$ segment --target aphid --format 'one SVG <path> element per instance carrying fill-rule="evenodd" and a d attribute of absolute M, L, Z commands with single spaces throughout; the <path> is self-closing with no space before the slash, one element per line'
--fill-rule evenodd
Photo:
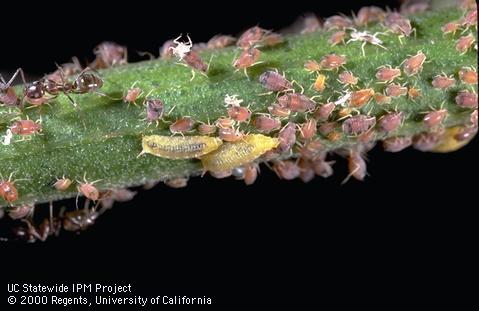
<path fill-rule="evenodd" d="M 226 109 L 229 117 L 234 120 L 238 122 L 243 122 L 247 121 L 250 117 L 251 116 L 251 112 L 248 108 L 239 106 L 233 106 Z"/>
<path fill-rule="evenodd" d="M 332 46 L 334 46 L 344 42 L 345 36 L 346 36 L 346 32 L 342 30 L 341 30 L 334 32 L 330 37 L 328 41 L 331 45 Z"/>
<path fill-rule="evenodd" d="M 317 17 L 314 13 L 306 13 L 298 18 L 293 24 L 292 26 L 288 27 L 288 29 L 284 30 L 282 30 L 283 33 L 294 34 L 302 34 L 311 33 L 317 31 L 321 28 L 321 26 L 320 22 Z"/>
<path fill-rule="evenodd" d="M 326 76 L 322 74 L 318 74 L 318 75 L 313 85 L 313 88 L 317 91 L 321 93 L 322 92 L 323 92 L 326 87 L 326 82 L 325 84 L 326 78 Z"/>
<path fill-rule="evenodd" d="M 233 172 L 232 170 L 226 170 L 224 171 L 210 171 L 210 175 L 215 178 L 218 179 L 223 179 L 232 176 Z"/>
<path fill-rule="evenodd" d="M 441 29 L 444 34 L 448 34 L 450 33 L 455 34 L 455 33 L 458 29 L 460 26 L 460 24 L 455 21 L 451 22 L 449 22 L 445 24 L 445 25 L 441 27 Z"/>
<path fill-rule="evenodd" d="M 326 70 L 332 70 L 337 69 L 342 66 L 346 64 L 347 61 L 345 56 L 343 55 L 330 54 L 325 56 L 321 59 L 320 64 L 321 69 Z"/>
<path fill-rule="evenodd" d="M 256 181 L 259 171 L 259 165 L 256 163 L 249 163 L 244 166 L 244 169 L 243 180 L 246 185 L 251 185 Z"/>
<path fill-rule="evenodd" d="M 194 119 L 190 117 L 183 117 L 173 122 L 169 127 L 170 132 L 174 134 L 181 133 L 179 134 L 191 131 L 194 127 L 195 123 Z"/>
<path fill-rule="evenodd" d="M 441 110 L 433 111 L 431 112 L 426 114 L 423 119 L 424 124 L 428 127 L 434 127 L 442 123 L 443 120 L 447 117 L 448 113 L 449 112 L 445 109 L 439 109 Z"/>
<path fill-rule="evenodd" d="M 410 15 L 421 13 L 426 11 L 430 8 L 430 4 L 429 1 L 425 0 L 414 0 L 410 1 L 405 1 L 401 4 L 400 11 L 401 14 Z"/>
<path fill-rule="evenodd" d="M 358 78 L 354 76 L 354 75 L 352 72 L 348 71 L 344 71 L 340 73 L 338 77 L 338 81 L 342 84 L 347 85 L 356 85 L 358 82 Z"/>
<path fill-rule="evenodd" d="M 289 108 L 281 106 L 282 105 L 276 104 L 272 104 L 272 105 L 268 107 L 268 110 L 271 115 L 282 118 L 286 118 L 290 116 L 291 111 Z"/>
<path fill-rule="evenodd" d="M 266 152 L 278 146 L 279 142 L 277 138 L 268 137 L 260 134 L 252 134 L 250 135 L 245 135 L 242 140 L 232 143 L 226 143 L 216 150 L 201 157 L 201 159 L 205 171 L 222 172 L 222 171 L 231 170 L 235 168 L 246 164 L 252 162 Z"/>
<path fill-rule="evenodd" d="M 444 74 L 442 75 L 437 75 L 433 78 L 432 82 L 432 86 L 437 89 L 446 89 L 455 85 L 455 79 L 451 76 L 449 77 Z"/>
<path fill-rule="evenodd" d="M 418 89 L 414 87 L 409 87 L 408 92 L 408 97 L 412 99 L 416 98 L 420 96 L 421 96 L 421 90 Z"/>
<path fill-rule="evenodd" d="M 425 152 L 430 151 L 438 144 L 442 135 L 442 133 L 430 132 L 426 132 L 415 135 L 413 138 L 413 147 L 418 150 Z"/>
<path fill-rule="evenodd" d="M 143 136 L 142 141 L 142 147 L 143 149 L 140 155 L 147 153 L 160 157 L 171 159 L 187 159 L 199 157 L 215 150 L 223 144 L 222 140 L 216 137 L 202 136 L 195 136 L 175 137 L 167 136 L 151 135 L 149 136 Z"/>
<path fill-rule="evenodd" d="M 376 117 L 370 117 L 363 115 L 358 115 L 347 119 L 343 122 L 342 127 L 342 131 L 347 135 L 358 135 L 363 133 L 367 131 L 371 128 L 376 124 Z"/>
<path fill-rule="evenodd" d="M 259 80 L 260 84 L 266 89 L 270 91 L 277 92 L 284 91 L 288 90 L 292 88 L 292 83 L 287 80 L 284 76 L 275 71 L 266 71 L 262 74 L 260 75 Z"/>
<path fill-rule="evenodd" d="M 146 120 L 150 123 L 154 122 L 158 122 L 163 116 L 164 110 L 164 103 L 159 99 L 151 99 L 151 98 L 146 100 Z"/>
<path fill-rule="evenodd" d="M 235 61 L 234 59 L 233 66 L 238 70 L 244 69 L 245 75 L 247 75 L 247 68 L 251 67 L 259 63 L 258 61 L 261 55 L 261 53 L 258 49 L 254 47 L 250 47 L 250 48 L 243 50 L 239 56 Z"/>
<path fill-rule="evenodd" d="M 473 35 L 471 34 L 466 35 L 468 36 L 463 36 L 458 39 L 456 45 L 456 50 L 462 54 L 466 53 L 471 47 L 475 41 L 475 39 Z"/>
<path fill-rule="evenodd" d="M 91 67 L 99 69 L 102 68 L 107 68 L 118 65 L 127 64 L 127 48 L 123 46 L 117 44 L 113 42 L 103 42 L 94 48 L 94 53 L 96 58 Z"/>
<path fill-rule="evenodd" d="M 204 62 L 196 51 L 192 50 L 193 42 L 192 44 L 191 38 L 187 35 L 188 43 L 180 42 L 181 35 L 172 41 L 176 45 L 170 48 L 175 56 L 179 59 L 178 60 L 184 63 L 188 66 L 192 68 L 193 75 L 192 80 L 194 77 L 194 69 L 195 69 L 203 73 L 206 73 L 208 69 L 208 65 Z"/>
<path fill-rule="evenodd" d="M 16 187 L 15 186 L 15 182 L 17 181 L 11 181 L 12 173 L 7 181 L 3 180 L 3 176 L 0 182 L 0 197 L 4 199 L 7 203 L 11 203 L 17 200 L 18 200 L 18 191 Z"/>
<path fill-rule="evenodd" d="M 332 132 L 327 135 L 327 139 L 332 142 L 335 142 L 340 140 L 343 136 L 343 134 L 337 131 L 334 131 Z"/>
<path fill-rule="evenodd" d="M 473 111 L 470 116 L 470 120 L 469 120 L 472 126 L 477 128 L 478 126 L 478 111 L 477 109 Z"/>
<path fill-rule="evenodd" d="M 467 67 L 463 67 L 458 73 L 460 78 L 464 83 L 469 84 L 478 84 L 478 72 L 473 69 Z"/>
<path fill-rule="evenodd" d="M 388 138 L 383 141 L 383 149 L 388 152 L 399 152 L 412 145 L 412 138 L 403 136 L 404 137 L 394 137 Z"/>
<path fill-rule="evenodd" d="M 454 136 L 454 138 L 458 141 L 468 141 L 472 139 L 477 133 L 478 132 L 478 128 L 476 127 L 462 127 Z"/>
<path fill-rule="evenodd" d="M 375 139 L 376 140 L 377 133 L 372 127 L 371 129 L 357 136 L 357 140 L 359 143 L 366 144 L 374 144 Z"/>
<path fill-rule="evenodd" d="M 464 90 L 459 92 L 455 99 L 457 105 L 464 108 L 473 108 L 477 109 L 478 107 L 478 97 L 476 93 L 474 93 L 467 91 Z"/>
<path fill-rule="evenodd" d="M 131 87 L 133 88 L 128 89 L 123 97 L 124 104 L 125 103 L 129 103 L 136 104 L 136 102 L 137 98 L 141 96 L 142 91 L 140 88 L 136 87 Z"/>
<path fill-rule="evenodd" d="M 312 160 L 312 161 L 315 174 L 323 178 L 327 178 L 333 175 L 334 173 L 332 166 L 335 162 L 336 161 L 325 161 L 325 157 L 318 157 Z"/>
<path fill-rule="evenodd" d="M 23 70 L 19 67 L 7 83 L 4 79 L 0 74 L 0 102 L 1 102 L 8 106 L 16 106 L 18 103 L 18 98 L 14 90 L 11 86 L 13 82 L 18 75 L 19 73 L 22 77 L 24 82 L 25 80 Z"/>
<path fill-rule="evenodd" d="M 410 20 L 400 15 L 399 13 L 394 12 L 387 15 L 384 21 L 384 25 L 390 30 L 395 33 L 406 37 L 410 36 L 413 30 L 411 25 Z"/>
<path fill-rule="evenodd" d="M 289 108 L 292 112 L 305 112 L 310 110 L 314 110 L 316 103 L 305 95 L 296 93 L 289 93 L 284 95 L 283 95 L 278 98 L 278 103 L 280 106 Z"/>
<path fill-rule="evenodd" d="M 22 135 L 31 135 L 39 133 L 42 129 L 41 123 L 30 120 L 18 120 L 13 123 L 9 128 L 13 134 Z"/>
<path fill-rule="evenodd" d="M 366 89 L 364 89 L 352 92 L 351 93 L 349 100 L 349 106 L 352 107 L 359 108 L 363 106 L 368 103 L 371 98 L 374 94 L 374 90 L 370 88 Z"/>
<path fill-rule="evenodd" d="M 207 48 L 210 49 L 221 49 L 232 45 L 236 42 L 236 38 L 233 37 L 228 35 L 214 35 L 207 43 Z"/>
<path fill-rule="evenodd" d="M 408 91 L 407 87 L 404 87 L 399 84 L 393 83 L 392 83 L 388 85 L 385 90 L 386 95 L 392 97 L 397 97 L 406 95 L 408 92 Z"/>
<path fill-rule="evenodd" d="M 8 215 L 14 220 L 22 219 L 26 217 L 32 213 L 34 208 L 34 205 L 32 204 L 25 204 L 20 206 L 14 207 L 8 210 Z"/>
<path fill-rule="evenodd" d="M 381 66 L 377 72 L 376 77 L 379 81 L 384 82 L 391 82 L 396 78 L 401 76 L 401 70 L 398 68 L 393 68 L 390 66 Z"/>
<path fill-rule="evenodd" d="M 335 108 L 337 106 L 332 102 L 330 102 L 323 105 L 322 104 L 319 108 L 318 107 L 314 113 L 314 117 L 320 121 L 325 121 L 328 119 Z"/>
<path fill-rule="evenodd" d="M 163 59 L 168 59 L 172 57 L 173 57 L 173 49 L 174 49 L 176 45 L 173 40 L 169 40 L 165 41 L 160 49 L 160 58 Z"/>
<path fill-rule="evenodd" d="M 328 122 L 320 125 L 318 129 L 320 133 L 324 136 L 326 136 L 328 135 L 335 130 L 338 125 L 336 122 Z"/>
<path fill-rule="evenodd" d="M 353 25 L 351 20 L 347 17 L 338 15 L 334 15 L 326 19 L 323 26 L 324 26 L 325 30 L 338 29 L 344 29 L 352 26 Z"/>
<path fill-rule="evenodd" d="M 296 125 L 292 122 L 288 122 L 280 131 L 278 135 L 279 143 L 279 147 L 278 145 L 279 150 L 283 153 L 289 152 L 296 142 Z"/>
<path fill-rule="evenodd" d="M 92 182 L 88 182 L 86 179 L 86 172 L 84 176 L 84 181 L 83 183 L 78 181 L 76 182 L 80 185 L 77 188 L 78 192 L 85 196 L 88 199 L 93 201 L 97 201 L 100 197 L 100 193 L 98 189 L 93 185 L 101 180 L 97 180 Z"/>
<path fill-rule="evenodd" d="M 66 63 L 59 66 L 58 67 L 54 72 L 44 77 L 48 80 L 52 80 L 58 83 L 62 83 L 64 79 L 72 76 L 82 71 L 82 67 L 77 57 L 72 57 L 72 62 L 70 63 Z"/>
<path fill-rule="evenodd" d="M 69 188 L 72 183 L 72 182 L 69 178 L 65 178 L 64 175 L 62 178 L 58 179 L 57 180 L 53 185 L 57 190 L 61 191 L 65 191 Z"/>
<path fill-rule="evenodd" d="M 110 209 L 112 208 L 114 203 L 117 202 L 126 202 L 132 200 L 137 193 L 137 192 L 129 190 L 128 188 L 120 188 L 116 189 L 108 190 L 108 194 L 103 196 L 101 199 L 101 205 L 103 209 Z"/>
<path fill-rule="evenodd" d="M 324 148 L 323 145 L 319 139 L 317 139 L 308 143 L 300 149 L 300 153 L 302 157 L 308 160 L 312 160 L 316 158 L 320 155 Z"/>
<path fill-rule="evenodd" d="M 388 133 L 394 131 L 399 128 L 402 122 L 403 118 L 403 113 L 401 112 L 395 112 L 387 114 L 380 118 L 378 122 L 381 129 Z"/>
<path fill-rule="evenodd" d="M 176 178 L 165 180 L 165 185 L 169 186 L 169 187 L 177 189 L 186 187 L 189 179 L 186 177 L 178 177 L 180 178 Z"/>
<path fill-rule="evenodd" d="M 267 31 L 257 26 L 253 26 L 255 27 L 250 28 L 243 33 L 240 37 L 236 43 L 237 46 L 243 49 L 248 49 L 262 40 L 264 35 L 268 32 Z"/>
<path fill-rule="evenodd" d="M 374 6 L 363 6 L 358 12 L 355 18 L 354 19 L 355 24 L 358 26 L 366 26 L 368 23 L 373 22 L 377 22 L 383 20 L 385 15 L 385 11 L 382 9 L 378 7 Z"/>
<path fill-rule="evenodd" d="M 300 137 L 304 140 L 308 140 L 312 138 L 316 135 L 317 129 L 317 121 L 314 119 L 310 119 L 308 120 L 300 126 Z"/>
<path fill-rule="evenodd" d="M 467 28 L 470 27 L 476 27 L 477 29 L 477 7 L 476 9 L 472 9 L 467 12 L 466 13 L 461 19 L 460 21 L 462 26 Z"/>
<path fill-rule="evenodd" d="M 353 112 L 353 108 L 345 107 L 340 109 L 337 114 L 340 119 L 344 119 L 346 117 L 351 116 Z"/>
<path fill-rule="evenodd" d="M 314 179 L 315 176 L 315 172 L 312 165 L 311 161 L 304 158 L 300 158 L 298 162 L 298 166 L 300 170 L 300 173 L 299 178 L 305 183 L 307 183 Z"/>
<path fill-rule="evenodd" d="M 380 93 L 376 93 L 375 92 L 374 97 L 375 102 L 381 105 L 383 104 L 387 104 L 391 103 L 391 97 L 388 96 Z"/>
<path fill-rule="evenodd" d="M 296 162 L 289 160 L 285 160 L 287 161 L 275 161 L 273 165 L 273 170 L 277 175 L 280 179 L 288 180 L 292 180 L 299 177 L 300 175 L 300 169 Z"/>
<path fill-rule="evenodd" d="M 231 128 L 235 125 L 236 121 L 229 117 L 221 117 L 217 119 L 215 123 L 217 127 L 222 128 Z"/>
<path fill-rule="evenodd" d="M 239 140 L 243 138 L 244 134 L 238 130 L 233 128 L 226 128 L 220 127 L 219 130 L 218 135 L 221 140 L 229 142 L 234 142 Z"/>
<path fill-rule="evenodd" d="M 420 51 L 415 55 L 410 57 L 405 60 L 404 63 L 403 69 L 406 74 L 410 76 L 416 74 L 422 70 L 423 66 L 424 63 L 426 59 L 426 55 Z"/>
<path fill-rule="evenodd" d="M 266 115 L 259 115 L 254 119 L 253 124 L 258 130 L 259 131 L 263 133 L 269 133 L 280 128 L 282 122 L 277 119 L 273 118 L 272 118 Z"/>
<path fill-rule="evenodd" d="M 275 33 L 268 33 L 270 34 L 266 34 L 261 41 L 261 45 L 268 47 L 273 47 L 283 43 L 284 42 L 284 38 L 281 34 Z"/>
<path fill-rule="evenodd" d="M 365 52 L 364 48 L 367 43 L 386 49 L 387 48 L 382 45 L 383 41 L 378 38 L 377 35 L 381 33 L 378 33 L 372 34 L 366 31 L 358 31 L 354 29 L 354 30 L 350 35 L 351 37 L 346 43 L 352 42 L 359 41 L 363 42 L 361 46 L 361 49 L 363 57 L 365 57 Z"/>
<path fill-rule="evenodd" d="M 309 60 L 305 62 L 304 67 L 306 71 L 310 72 L 314 72 L 319 71 L 321 70 L 321 66 L 317 61 L 313 60 Z"/>
<path fill-rule="evenodd" d="M 367 174 L 367 170 L 366 163 L 362 155 L 359 151 L 355 150 L 351 150 L 348 159 L 348 167 L 349 173 L 348 177 L 342 182 L 344 183 L 348 180 L 350 176 L 351 176 L 360 181 L 363 181 Z"/>

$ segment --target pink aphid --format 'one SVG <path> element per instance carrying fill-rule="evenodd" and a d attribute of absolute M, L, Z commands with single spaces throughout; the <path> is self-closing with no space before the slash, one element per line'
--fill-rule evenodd
<path fill-rule="evenodd" d="M 464 108 L 473 108 L 477 109 L 478 107 L 478 98 L 477 94 L 472 92 L 466 91 L 460 91 L 456 97 L 455 100 L 457 105 Z"/>
<path fill-rule="evenodd" d="M 323 57 L 320 62 L 320 65 L 323 70 L 332 70 L 337 69 L 342 66 L 345 65 L 347 61 L 345 56 L 343 55 L 330 54 Z"/>
<path fill-rule="evenodd" d="M 388 29 L 397 34 L 408 37 L 412 32 L 413 30 L 411 25 L 410 20 L 404 17 L 401 14 L 394 12 L 387 15 L 384 21 L 384 24 Z"/>
<path fill-rule="evenodd" d="M 312 160 L 316 158 L 320 155 L 324 148 L 323 145 L 319 139 L 317 139 L 308 143 L 300 149 L 300 152 L 301 156 L 305 158 L 305 159 Z"/>
<path fill-rule="evenodd" d="M 245 121 L 249 120 L 250 116 L 251 116 L 251 112 L 248 108 L 240 106 L 233 106 L 227 108 L 227 112 L 229 117 L 234 120 L 238 122 L 245 122 Z"/>
<path fill-rule="evenodd" d="M 390 66 L 381 66 L 376 73 L 376 77 L 379 81 L 384 82 L 391 82 L 395 79 L 401 76 L 401 70 L 398 68 L 393 68 Z"/>
<path fill-rule="evenodd" d="M 259 80 L 260 83 L 265 89 L 276 92 L 283 91 L 287 90 L 292 88 L 292 84 L 282 75 L 275 71 L 267 71 L 260 75 Z"/>
<path fill-rule="evenodd" d="M 367 131 L 371 128 L 376 124 L 376 117 L 371 117 L 363 115 L 358 115 L 347 119 L 343 122 L 342 127 L 343 132 L 347 135 L 359 135 Z"/>
<path fill-rule="evenodd" d="M 141 89 L 137 87 L 134 87 L 127 90 L 125 96 L 124 94 L 123 99 L 124 103 L 131 103 L 136 104 L 136 100 L 137 100 L 139 96 L 141 96 L 142 91 Z"/>
<path fill-rule="evenodd" d="M 232 128 L 236 123 L 236 121 L 229 117 L 221 117 L 217 119 L 215 123 L 217 127 L 222 128 Z"/>
<path fill-rule="evenodd" d="M 348 164 L 349 176 L 351 176 L 360 181 L 363 181 L 367 174 L 367 167 L 366 162 L 360 152 L 356 150 L 351 150 L 348 159 Z"/>
<path fill-rule="evenodd" d="M 195 122 L 191 117 L 184 117 L 179 119 L 169 126 L 169 128 L 170 132 L 174 134 L 181 133 L 189 132 L 190 131 L 194 128 Z"/>
<path fill-rule="evenodd" d="M 449 77 L 444 74 L 442 75 L 438 75 L 433 78 L 432 82 L 432 86 L 437 89 L 446 89 L 455 85 L 455 80 L 452 76 L 450 77 Z"/>
<path fill-rule="evenodd" d="M 436 146 L 439 142 L 442 136 L 441 132 L 435 133 L 437 132 L 425 132 L 415 135 L 413 138 L 413 147 L 418 150 L 425 152 L 430 151 L 436 147 Z"/>
<path fill-rule="evenodd" d="M 268 110 L 271 115 L 282 118 L 286 118 L 290 116 L 291 111 L 289 108 L 281 106 L 282 105 L 276 104 L 272 104 L 272 105 L 268 107 Z"/>
<path fill-rule="evenodd" d="M 263 46 L 269 47 L 273 47 L 281 44 L 284 42 L 284 38 L 281 34 L 272 32 L 267 34 L 263 37 L 263 38 L 260 44 Z"/>
<path fill-rule="evenodd" d="M 476 27 L 477 29 L 477 8 L 467 11 L 463 18 L 461 18 L 460 22 L 462 26 L 467 28 L 470 27 Z"/>
<path fill-rule="evenodd" d="M 259 171 L 259 165 L 255 163 L 251 163 L 244 166 L 244 171 L 243 180 L 246 185 L 251 185 L 256 181 Z"/>
<path fill-rule="evenodd" d="M 477 128 L 478 126 L 478 111 L 477 109 L 473 111 L 470 116 L 470 122 L 472 126 Z"/>
<path fill-rule="evenodd" d="M 284 95 L 283 95 L 278 98 L 278 103 L 280 106 L 289 108 L 292 112 L 304 112 L 315 109 L 316 103 L 305 95 L 296 93 L 289 93 Z"/>
<path fill-rule="evenodd" d="M 95 64 L 94 68 L 106 68 L 118 65 L 127 64 L 127 48 L 116 43 L 112 42 L 103 42 L 97 46 L 94 50 L 94 54 L 96 55 L 96 59 L 94 63 Z"/>
<path fill-rule="evenodd" d="M 65 191 L 69 188 L 72 183 L 72 181 L 68 178 L 62 177 L 61 179 L 57 179 L 57 180 L 53 185 L 54 188 L 60 191 Z"/>
<path fill-rule="evenodd" d="M 445 109 L 441 109 L 439 110 L 433 111 L 428 113 L 424 116 L 423 121 L 426 126 L 431 128 L 440 125 L 448 115 L 448 111 Z"/>
<path fill-rule="evenodd" d="M 318 119 L 318 121 L 325 121 L 329 118 L 331 114 L 334 110 L 336 106 L 333 102 L 331 102 L 320 106 L 314 113 L 314 117 Z"/>
<path fill-rule="evenodd" d="M 163 59 L 168 59 L 173 57 L 173 49 L 176 45 L 173 40 L 169 40 L 165 41 L 160 49 L 160 58 Z"/>
<path fill-rule="evenodd" d="M 416 74 L 422 70 L 423 66 L 424 63 L 426 59 L 426 55 L 420 51 L 417 54 L 408 58 L 404 61 L 403 69 L 406 74 L 410 76 Z"/>
<path fill-rule="evenodd" d="M 470 68 L 464 67 L 466 68 L 462 68 L 458 73 L 460 78 L 464 83 L 473 85 L 474 84 L 478 84 L 478 75 L 477 71 Z"/>
<path fill-rule="evenodd" d="M 78 192 L 85 196 L 88 200 L 89 199 L 93 201 L 97 201 L 99 199 L 100 195 L 99 190 L 93 185 L 96 183 L 100 181 L 101 180 L 99 180 L 92 182 L 88 182 L 84 177 L 84 181 L 83 183 L 79 182 L 78 181 L 79 185 L 77 188 Z"/>
<path fill-rule="evenodd" d="M 159 99 L 150 99 L 146 100 L 146 117 L 147 121 L 151 123 L 159 121 L 163 116 L 164 110 L 164 103 Z"/>
<path fill-rule="evenodd" d="M 460 25 L 458 22 L 454 21 L 453 22 L 449 22 L 442 26 L 441 29 L 444 34 L 448 34 L 450 33 L 455 34 L 455 32 L 459 29 Z"/>
<path fill-rule="evenodd" d="M 242 69 L 246 69 L 253 66 L 259 59 L 261 55 L 261 52 L 257 48 L 251 47 L 242 51 L 238 58 L 233 62 L 233 66 L 238 70 Z"/>
<path fill-rule="evenodd" d="M 219 49 L 227 47 L 233 45 L 236 41 L 237 40 L 233 37 L 228 35 L 214 35 L 207 43 L 207 48 L 210 49 Z"/>
<path fill-rule="evenodd" d="M 258 130 L 259 131 L 265 133 L 269 133 L 280 128 L 282 122 L 277 119 L 270 117 L 266 115 L 259 115 L 254 119 L 253 124 Z"/>
<path fill-rule="evenodd" d="M 229 142 L 234 142 L 239 140 L 243 138 L 244 134 L 238 130 L 233 128 L 219 128 L 218 135 L 221 140 Z"/>
<path fill-rule="evenodd" d="M 388 138 L 383 141 L 383 149 L 388 152 L 399 152 L 412 145 L 412 138 L 410 137 L 390 137 L 392 138 Z"/>
<path fill-rule="evenodd" d="M 200 123 L 197 128 L 199 133 L 199 134 L 204 135 L 210 135 L 215 133 L 217 129 L 218 128 L 214 125 L 204 123 Z"/>
<path fill-rule="evenodd" d="M 331 45 L 332 46 L 339 45 L 337 44 L 343 43 L 346 36 L 346 32 L 342 30 L 341 30 L 334 32 L 330 37 L 328 41 Z"/>
<path fill-rule="evenodd" d="M 321 157 L 317 157 L 312 160 L 313 166 L 313 167 L 315 174 L 323 178 L 327 178 L 333 175 L 334 171 L 331 165 L 335 163 L 335 161 L 326 161 L 325 158 Z"/>
<path fill-rule="evenodd" d="M 273 165 L 273 169 L 277 175 L 280 179 L 288 180 L 292 180 L 299 177 L 300 173 L 300 168 L 294 161 L 288 160 L 284 161 L 276 161 Z"/>
<path fill-rule="evenodd" d="M 404 87 L 399 84 L 393 83 L 391 84 L 390 84 L 386 87 L 385 92 L 387 96 L 396 97 L 407 95 L 408 91 L 407 87 Z"/>
<path fill-rule="evenodd" d="M 457 132 L 454 137 L 457 141 L 468 141 L 474 137 L 477 133 L 478 132 L 478 128 L 476 127 L 464 127 Z"/>
<path fill-rule="evenodd" d="M 314 179 L 315 175 L 315 173 L 312 162 L 311 161 L 304 158 L 300 158 L 298 162 L 298 165 L 300 169 L 300 174 L 299 178 L 305 183 L 307 183 Z"/>
<path fill-rule="evenodd" d="M 296 142 L 296 126 L 293 122 L 288 122 L 280 131 L 278 136 L 279 142 L 279 147 L 278 145 L 279 150 L 283 153 L 290 151 Z"/>
<path fill-rule="evenodd" d="M 42 129 L 42 127 L 40 123 L 35 122 L 31 120 L 18 120 L 13 123 L 10 127 L 10 129 L 13 134 L 22 135 L 31 135 L 39 133 Z"/>
<path fill-rule="evenodd" d="M 17 106 L 19 103 L 20 102 L 18 97 L 13 87 L 9 87 L 5 90 L 0 91 L 0 103 L 3 103 L 4 105 L 12 107 L 13 106 Z"/>
<path fill-rule="evenodd" d="M 394 112 L 385 115 L 379 119 L 378 124 L 379 122 L 379 127 L 384 131 L 388 133 L 394 131 L 399 128 L 402 122 L 403 118 L 403 113 L 401 112 Z"/>
<path fill-rule="evenodd" d="M 368 23 L 381 21 L 384 17 L 385 15 L 385 11 L 381 8 L 374 6 L 365 6 L 360 9 L 356 15 L 354 19 L 354 21 L 357 26 L 366 26 Z"/>
<path fill-rule="evenodd" d="M 324 25 L 325 30 L 338 29 L 344 29 L 353 26 L 353 24 L 351 20 L 347 17 L 338 15 L 335 15 L 330 17 L 325 20 Z"/>
<path fill-rule="evenodd" d="M 309 140 L 313 138 L 316 134 L 317 130 L 317 121 L 314 119 L 310 119 L 305 122 L 306 123 L 301 124 L 300 129 L 300 136 L 302 140 Z"/>
<path fill-rule="evenodd" d="M 328 136 L 331 133 L 335 131 L 338 125 L 338 123 L 336 122 L 326 122 L 328 123 L 323 123 L 320 125 L 318 129 L 320 133 L 324 136 Z"/>
<path fill-rule="evenodd" d="M 247 49 L 260 42 L 263 38 L 263 37 L 267 32 L 267 31 L 257 26 L 250 28 L 243 33 L 240 37 L 236 43 L 238 47 L 242 48 L 243 49 Z"/>
<path fill-rule="evenodd" d="M 358 82 L 358 78 L 354 76 L 354 75 L 352 72 L 348 71 L 344 71 L 339 74 L 338 79 L 339 82 L 345 85 L 356 85 Z"/>
<path fill-rule="evenodd" d="M 466 53 L 471 47 L 475 41 L 475 37 L 471 34 L 466 35 L 468 36 L 463 36 L 458 39 L 456 43 L 456 50 L 462 54 Z"/>

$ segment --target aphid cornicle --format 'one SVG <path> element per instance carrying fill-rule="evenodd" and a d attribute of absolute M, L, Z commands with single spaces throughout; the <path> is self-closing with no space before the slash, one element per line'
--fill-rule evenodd
<path fill-rule="evenodd" d="M 388 152 L 399 152 L 412 145 L 412 138 L 410 137 L 405 136 L 403 137 L 394 137 L 388 138 L 383 141 L 383 149 Z"/>
<path fill-rule="evenodd" d="M 234 169 L 235 168 L 246 164 L 252 162 L 266 152 L 278 146 L 280 140 L 259 134 L 252 134 L 250 135 L 245 135 L 242 140 L 232 143 L 226 143 L 216 150 L 201 157 L 201 159 L 205 171 L 220 172 Z"/>
<path fill-rule="evenodd" d="M 278 92 L 281 91 L 285 91 L 292 88 L 292 84 L 282 75 L 275 71 L 269 70 L 260 75 L 259 80 L 260 84 L 266 89 L 270 91 Z"/>
<path fill-rule="evenodd" d="M 193 136 L 177 137 L 154 135 L 143 136 L 142 141 L 142 147 L 143 149 L 140 155 L 146 153 L 165 158 L 172 159 L 187 159 L 199 157 L 215 150 L 223 144 L 222 140 L 216 137 L 202 136 Z"/>

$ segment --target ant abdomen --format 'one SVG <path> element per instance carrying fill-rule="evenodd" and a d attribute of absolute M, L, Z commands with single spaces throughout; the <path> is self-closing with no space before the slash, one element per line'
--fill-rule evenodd
<path fill-rule="evenodd" d="M 73 84 L 73 89 L 75 93 L 84 93 L 93 92 L 99 89 L 103 86 L 103 81 L 101 78 L 94 74 L 90 73 L 84 73 L 80 75 L 79 75 Z"/>

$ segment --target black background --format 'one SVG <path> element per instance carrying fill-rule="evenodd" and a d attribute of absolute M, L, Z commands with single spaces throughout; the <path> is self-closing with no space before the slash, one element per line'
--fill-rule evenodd
<path fill-rule="evenodd" d="M 298 181 L 281 181 L 264 166 L 256 185 L 248 187 L 232 179 L 218 180 L 208 177 L 192 179 L 186 189 L 171 189 L 161 185 L 150 191 L 141 191 L 133 202 L 118 205 L 99 219 L 94 227 L 80 235 L 68 234 L 32 245 L 1 243 L 0 250 L 3 271 L 0 278 L 6 282 L 39 281 L 46 283 L 65 281 L 132 282 L 137 295 L 211 295 L 219 306 L 243 305 L 248 307 L 330 301 L 340 304 L 350 299 L 358 302 L 377 303 L 377 295 L 384 297 L 426 297 L 422 287 L 453 275 L 443 269 L 451 264 L 445 257 L 465 258 L 469 248 L 464 242 L 473 232 L 467 221 L 474 205 L 477 145 L 477 139 L 459 151 L 449 154 L 429 154 L 409 149 L 398 154 L 384 153 L 378 148 L 370 152 L 368 165 L 369 177 L 362 183 L 352 180 L 341 187 L 340 183 L 347 174 L 345 160 L 337 159 L 334 177 L 326 180 L 318 178 L 308 184 Z M 236 34 L 254 24 L 270 29 L 278 29 L 291 23 L 303 12 L 314 12 L 324 17 L 339 12 L 348 13 L 366 4 L 397 7 L 396 1 L 360 1 L 325 3 L 320 1 L 264 2 L 239 1 L 216 3 L 171 1 L 166 7 L 135 1 L 131 4 L 63 3 L 44 2 L 3 10 L 2 19 L 0 70 L 9 72 L 20 66 L 35 76 L 54 70 L 54 62 L 64 63 L 76 54 L 81 60 L 92 59 L 92 48 L 101 41 L 111 40 L 128 46 L 132 58 L 135 51 L 157 52 L 162 42 L 181 33 L 188 33 L 196 41 L 205 41 L 217 33 Z M 408 286 L 394 291 L 390 286 L 403 282 Z M 363 298 L 354 295 L 364 290 Z"/>

